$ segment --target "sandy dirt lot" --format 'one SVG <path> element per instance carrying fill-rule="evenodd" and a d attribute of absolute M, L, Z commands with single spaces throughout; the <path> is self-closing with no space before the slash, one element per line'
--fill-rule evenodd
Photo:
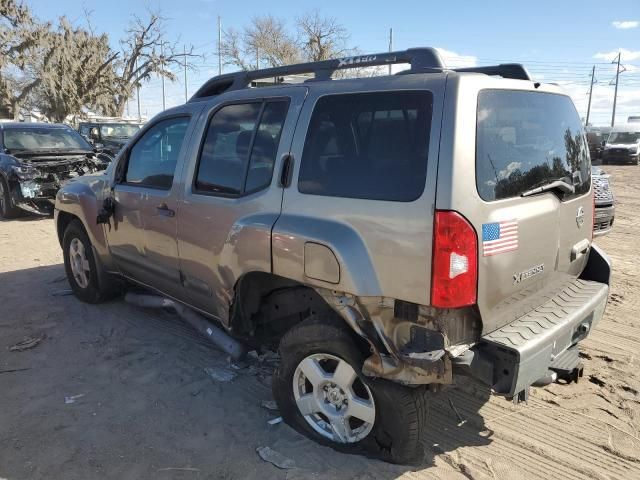
<path fill-rule="evenodd" d="M 534 478 L 611 479 L 640 479 L 640 181 L 639 167 L 609 167 L 618 201 L 617 221 L 612 234 L 596 242 L 606 249 L 615 263 L 612 293 L 606 316 L 582 347 L 586 378 L 579 384 L 534 389 L 528 406 L 515 406 L 502 399 L 491 397 L 486 389 L 467 381 L 432 398 L 432 425 L 423 466 L 403 467 L 334 452 L 302 437 L 284 424 L 269 426 L 267 421 L 279 415 L 261 405 L 271 399 L 268 361 L 231 371 L 227 359 L 178 318 L 166 313 L 133 307 L 120 299 L 98 306 L 86 305 L 63 293 L 68 288 L 52 220 L 30 218 L 0 223 L 0 479 L 86 479 L 99 478 L 138 479 L 318 479 L 322 478 L 379 479 L 530 479 Z M 255 449 L 266 445 L 295 462 L 296 468 L 283 471 L 260 459 Z M 232 382 L 215 381 L 206 374 L 205 367 L 235 372 Z M 11 346 L 29 337 L 42 339 L 36 347 L 22 351 L 10 351 Z M 451 402 L 466 421 L 460 426 Z"/>

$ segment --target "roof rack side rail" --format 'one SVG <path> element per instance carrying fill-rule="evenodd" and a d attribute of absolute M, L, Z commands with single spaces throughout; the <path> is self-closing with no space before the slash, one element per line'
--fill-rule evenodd
<path fill-rule="evenodd" d="M 243 71 L 225 74 L 211 78 L 193 95 L 189 101 L 212 96 L 228 91 L 246 88 L 251 82 L 259 79 L 274 78 L 290 75 L 313 73 L 316 80 L 328 80 L 335 71 L 344 69 L 407 63 L 411 65 L 410 71 L 443 71 L 445 67 L 436 49 L 432 48 L 413 48 L 402 51 L 380 53 L 376 54 L 362 55 L 332 59 L 321 61 L 282 66 L 250 71 Z"/>
<path fill-rule="evenodd" d="M 500 76 L 504 78 L 511 79 L 525 80 L 532 81 L 530 74 L 522 64 L 508 63 L 510 64 L 501 64 L 493 66 L 468 67 L 462 68 L 455 68 L 454 71 L 459 72 L 469 72 L 482 73 L 487 75 Z"/>

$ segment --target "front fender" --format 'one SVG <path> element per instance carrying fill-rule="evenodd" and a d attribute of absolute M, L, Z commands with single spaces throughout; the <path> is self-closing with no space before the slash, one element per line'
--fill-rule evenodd
<path fill-rule="evenodd" d="M 56 226 L 59 224 L 58 220 L 62 212 L 75 216 L 82 222 L 90 240 L 100 257 L 105 257 L 109 254 L 105 234 L 105 227 L 96 223 L 96 219 L 104 198 L 105 190 L 108 186 L 107 175 L 93 175 L 79 178 L 68 182 L 57 192 L 55 204 Z"/>

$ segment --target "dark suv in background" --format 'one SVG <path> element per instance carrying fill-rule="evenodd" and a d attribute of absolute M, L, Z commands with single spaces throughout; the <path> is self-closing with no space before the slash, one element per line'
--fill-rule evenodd
<path fill-rule="evenodd" d="M 118 121 L 108 122 L 101 121 L 99 122 L 83 122 L 79 124 L 78 131 L 87 141 L 105 153 L 115 157 L 121 149 L 133 135 L 139 131 L 143 124 L 140 122 Z"/>

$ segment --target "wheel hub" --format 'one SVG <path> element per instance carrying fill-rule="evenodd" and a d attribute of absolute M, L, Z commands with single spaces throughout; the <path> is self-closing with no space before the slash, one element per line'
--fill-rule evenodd
<path fill-rule="evenodd" d="M 325 386 L 325 403 L 329 403 L 339 409 L 344 405 L 348 404 L 346 393 L 339 387 L 334 384 L 329 385 Z"/>

